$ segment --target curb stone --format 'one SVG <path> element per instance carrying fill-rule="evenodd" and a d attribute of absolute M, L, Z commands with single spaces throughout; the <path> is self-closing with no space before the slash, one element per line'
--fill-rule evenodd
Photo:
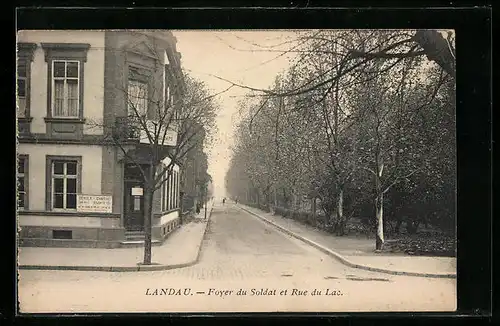
<path fill-rule="evenodd" d="M 411 276 L 433 278 L 456 278 L 456 274 L 441 274 L 423 273 L 413 272 L 397 271 L 380 268 L 372 267 L 371 266 L 354 263 L 350 261 L 343 256 L 338 253 L 315 242 L 297 234 L 265 218 L 245 208 L 240 206 L 241 209 L 245 211 L 278 229 L 284 233 L 289 235 L 304 242 L 329 255 L 333 257 L 345 265 L 349 267 L 361 269 L 370 271 L 396 275 Z"/>
<path fill-rule="evenodd" d="M 213 208 L 212 206 L 206 220 L 205 229 L 201 238 L 200 242 L 197 247 L 197 254 L 195 259 L 185 263 L 165 265 L 119 266 L 84 266 L 54 265 L 18 265 L 18 270 L 53 270 L 76 271 L 89 271 L 112 272 L 130 272 L 153 271 L 161 271 L 174 269 L 188 267 L 195 265 L 200 261 L 202 245 L 208 229 L 208 225 Z"/>

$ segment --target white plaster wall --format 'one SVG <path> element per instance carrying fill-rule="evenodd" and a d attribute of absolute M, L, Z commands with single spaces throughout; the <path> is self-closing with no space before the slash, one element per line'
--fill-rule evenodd
<path fill-rule="evenodd" d="M 18 154 L 24 154 L 29 155 L 29 190 L 29 210 L 36 210 L 38 211 L 45 210 L 45 201 L 46 187 L 45 183 L 46 165 L 46 155 L 77 156 L 82 156 L 82 175 L 81 179 L 82 185 L 82 193 L 90 195 L 101 195 L 102 150 L 100 146 L 89 145 L 45 144 L 19 144 Z"/>
<path fill-rule="evenodd" d="M 45 216 L 41 216 L 19 215 L 19 225 L 24 226 L 47 226 L 70 227 L 101 227 L 101 218 L 93 217 L 52 216 L 49 217 Z"/>
<path fill-rule="evenodd" d="M 29 30 L 18 32 L 18 42 L 23 42 L 36 43 L 37 47 L 34 54 L 34 58 L 31 66 L 32 70 L 31 77 L 31 114 L 33 118 L 31 127 L 33 133 L 46 133 L 45 122 L 43 119 L 46 115 L 47 109 L 47 65 L 41 43 L 86 43 L 90 44 L 87 60 L 84 64 L 84 117 L 87 121 L 84 129 L 84 133 L 89 134 L 103 134 L 102 126 L 104 103 L 104 79 L 105 31 L 70 31 Z"/>
<path fill-rule="evenodd" d="M 59 216 L 49 216 L 19 215 L 19 226 L 43 226 L 66 227 L 95 227 L 116 228 L 120 228 L 120 219 L 112 218 L 89 217 Z"/>

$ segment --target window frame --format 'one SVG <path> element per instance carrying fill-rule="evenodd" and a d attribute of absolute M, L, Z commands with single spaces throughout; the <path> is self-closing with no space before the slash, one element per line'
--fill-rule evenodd
<path fill-rule="evenodd" d="M 20 160 L 24 160 L 23 164 L 24 172 L 22 173 L 24 190 L 24 206 L 20 207 L 19 204 L 19 190 L 17 185 L 16 190 L 17 199 L 16 204 L 17 210 L 29 210 L 29 155 L 25 154 L 19 154 L 16 169 L 16 186 L 20 178 L 19 167 Z"/>
<path fill-rule="evenodd" d="M 150 97 L 153 92 L 151 83 L 150 81 L 153 75 L 152 70 L 141 65 L 131 64 L 133 63 L 128 63 L 127 66 L 126 90 L 127 90 L 125 98 L 126 100 L 126 108 L 127 116 L 131 117 L 130 116 L 130 111 L 129 88 L 130 81 L 138 82 L 144 84 L 146 88 L 147 92 L 146 106 L 144 114 L 145 118 L 149 118 L 150 114 Z"/>
<path fill-rule="evenodd" d="M 147 117 L 147 116 L 149 109 L 149 87 L 148 83 L 143 80 L 139 78 L 133 78 L 129 77 L 127 81 L 127 115 L 130 117 L 136 118 L 135 112 L 131 111 L 132 110 L 131 105 L 130 95 L 131 85 L 133 83 L 142 84 L 139 87 L 143 86 L 146 92 L 146 98 L 141 100 L 144 100 L 145 102 L 144 112 L 138 112 L 140 117 Z M 140 99 L 139 97 L 136 99 Z M 133 114 L 132 116 L 130 115 Z"/>
<path fill-rule="evenodd" d="M 47 64 L 47 118 L 62 121 L 68 121 L 83 120 L 84 114 L 84 100 L 85 70 L 85 65 L 90 44 L 84 43 L 40 43 L 45 53 L 45 60 Z M 53 69 L 54 61 L 79 61 L 78 94 L 78 115 L 69 117 L 59 116 L 54 116 L 54 90 Z"/>
<path fill-rule="evenodd" d="M 83 87 L 80 87 L 82 70 L 80 60 L 68 59 L 62 59 L 54 58 L 51 62 L 52 67 L 51 69 L 52 73 L 51 78 L 52 87 L 51 102 L 51 117 L 58 119 L 76 119 L 80 117 L 80 103 L 83 91 Z M 57 80 L 64 80 L 63 95 L 63 106 L 67 106 L 66 111 L 69 111 L 69 106 L 67 94 L 67 90 L 68 80 L 77 80 L 77 115 L 56 115 L 55 113 L 56 89 L 55 85 Z M 69 63 L 77 63 L 78 67 L 78 77 L 67 77 L 67 68 Z M 63 62 L 65 65 L 64 71 L 66 75 L 63 77 L 56 77 L 54 68 L 56 63 Z"/>
<path fill-rule="evenodd" d="M 167 210 L 171 210 L 171 179 L 172 175 L 170 174 L 167 179 L 167 186 L 166 190 L 167 196 Z"/>
<path fill-rule="evenodd" d="M 177 196 L 178 190 L 178 172 L 176 171 L 174 171 L 174 207 L 175 209 L 178 208 L 178 194 Z"/>
<path fill-rule="evenodd" d="M 82 156 L 59 156 L 47 155 L 46 158 L 46 199 L 45 197 L 46 209 L 48 211 L 75 212 L 77 211 L 77 202 L 74 208 L 55 208 L 54 205 L 54 186 L 53 163 L 57 161 L 68 162 L 77 162 L 76 177 L 76 201 L 79 194 L 81 194 L 82 182 Z"/>
<path fill-rule="evenodd" d="M 165 173 L 164 173 L 162 177 L 162 184 L 160 188 L 161 192 L 160 194 L 161 200 L 161 212 L 163 212 L 167 211 L 166 208 L 166 201 L 165 197 L 166 189 L 166 181 L 167 181 Z M 163 168 L 162 172 L 165 172 L 166 168 L 164 165 Z"/>
<path fill-rule="evenodd" d="M 17 101 L 18 99 L 17 106 L 17 114 L 18 118 L 25 118 L 29 117 L 28 112 L 27 112 L 29 108 L 28 101 L 29 96 L 28 87 L 28 80 L 29 82 L 28 73 L 28 62 L 24 59 L 18 59 L 17 66 L 16 87 Z M 20 79 L 24 81 L 24 96 L 21 96 L 20 93 L 19 83 Z M 24 99 L 24 114 L 20 116 L 19 112 L 21 109 L 19 105 L 21 99 Z M 24 66 L 24 70 L 25 74 L 26 75 L 22 76 L 19 74 L 20 66 Z"/>
<path fill-rule="evenodd" d="M 18 43 L 18 49 L 16 67 L 16 96 L 18 97 L 17 85 L 17 81 L 19 77 L 17 73 L 20 65 L 24 66 L 26 74 L 25 78 L 25 101 L 24 116 L 19 116 L 18 113 L 19 108 L 16 103 L 16 114 L 19 119 L 30 119 L 31 115 L 31 109 L 30 111 L 31 103 L 31 65 L 33 61 L 34 55 L 37 45 L 34 43 Z"/>

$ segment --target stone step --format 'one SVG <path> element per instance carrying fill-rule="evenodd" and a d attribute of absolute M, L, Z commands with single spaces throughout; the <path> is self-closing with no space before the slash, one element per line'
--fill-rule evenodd
<path fill-rule="evenodd" d="M 129 231 L 125 232 L 125 240 L 128 241 L 144 240 L 145 236 L 145 233 L 142 231 Z"/>
<path fill-rule="evenodd" d="M 126 231 L 125 234 L 128 235 L 143 235 L 146 233 L 143 231 Z"/>

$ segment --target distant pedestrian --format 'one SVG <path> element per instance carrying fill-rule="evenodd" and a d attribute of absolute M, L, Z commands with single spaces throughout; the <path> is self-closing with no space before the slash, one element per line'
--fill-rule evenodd
<path fill-rule="evenodd" d="M 223 205 L 225 204 L 226 198 L 224 197 L 222 201 Z"/>

